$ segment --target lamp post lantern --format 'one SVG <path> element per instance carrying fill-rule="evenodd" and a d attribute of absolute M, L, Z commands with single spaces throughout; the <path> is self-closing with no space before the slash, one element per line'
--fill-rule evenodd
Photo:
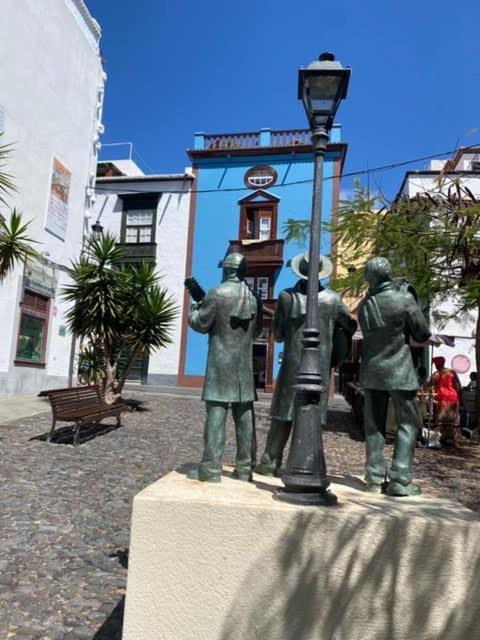
<path fill-rule="evenodd" d="M 330 483 L 327 477 L 320 417 L 320 396 L 326 391 L 321 378 L 318 320 L 318 279 L 321 243 L 323 162 L 334 117 L 341 100 L 346 97 L 351 69 L 344 69 L 331 53 L 323 53 L 318 60 L 313 62 L 305 69 L 299 69 L 298 96 L 303 102 L 309 122 L 314 156 L 314 174 L 308 271 L 306 319 L 303 334 L 303 347 L 295 385 L 295 412 L 290 450 L 285 474 L 281 477 L 286 488 L 277 491 L 276 498 L 284 501 L 305 504 L 335 504 L 338 499 L 327 489 Z"/>
<path fill-rule="evenodd" d="M 98 220 L 92 225 L 91 226 L 91 234 L 94 239 L 98 240 L 101 238 L 103 231 L 103 227 Z"/>

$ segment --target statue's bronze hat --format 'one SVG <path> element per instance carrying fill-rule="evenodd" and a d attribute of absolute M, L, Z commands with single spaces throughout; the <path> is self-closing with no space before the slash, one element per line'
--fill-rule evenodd
<path fill-rule="evenodd" d="M 307 253 L 296 255 L 291 261 L 291 269 L 296 276 L 304 280 L 308 280 L 308 251 Z M 320 256 L 320 268 L 318 276 L 320 281 L 321 280 L 331 275 L 333 268 L 332 262 L 325 256 Z"/>

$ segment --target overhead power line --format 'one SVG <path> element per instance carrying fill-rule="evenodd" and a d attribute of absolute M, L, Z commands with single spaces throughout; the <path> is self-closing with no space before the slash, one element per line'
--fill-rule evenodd
<path fill-rule="evenodd" d="M 344 173 L 339 177 L 343 178 L 358 176 L 390 170 L 416 163 L 452 155 L 458 151 L 459 148 L 443 152 L 420 157 L 417 158 L 371 168 Z M 193 189 L 189 191 L 179 190 L 168 190 L 169 193 L 211 193 L 253 191 L 250 187 L 234 187 L 230 188 L 208 189 Z M 300 180 L 275 184 L 275 189 L 296 185 L 312 183 L 314 178 Z M 111 187 L 106 185 L 95 185 L 95 191 L 107 191 L 111 192 Z M 122 192 L 126 194 L 131 193 L 145 193 L 145 191 L 125 188 L 122 188 Z M 480 147 L 480 142 L 460 148 L 464 151 L 472 148 L 476 148 Z M 328 176 L 323 178 L 323 181 L 333 180 L 335 176 Z M 466 172 L 454 172 L 460 174 Z M 118 184 L 122 184 L 120 179 Z"/>

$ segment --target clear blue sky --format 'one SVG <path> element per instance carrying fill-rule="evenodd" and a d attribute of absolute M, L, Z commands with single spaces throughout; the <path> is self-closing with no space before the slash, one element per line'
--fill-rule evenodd
<path fill-rule="evenodd" d="M 461 0 L 448 6 L 436 0 L 398 2 L 393 0 L 226 0 L 86 0 L 89 9 L 102 27 L 101 49 L 108 76 L 104 114 L 106 130 L 101 142 L 133 141 L 135 148 L 155 172 L 177 172 L 189 164 L 184 150 L 192 146 L 194 131 L 215 132 L 255 131 L 262 127 L 287 129 L 305 126 L 305 117 L 297 95 L 297 70 L 326 50 L 332 51 L 343 64 L 353 69 L 348 95 L 336 117 L 343 125 L 343 139 L 349 143 L 346 171 L 369 168 L 439 152 L 480 141 L 480 71 L 479 40 L 480 4 L 477 0 Z M 377 181 L 389 196 L 396 192 L 405 168 L 370 176 L 370 187 Z M 350 188 L 352 178 L 344 178 L 343 190 Z M 407 168 L 422 169 L 425 162 Z"/>

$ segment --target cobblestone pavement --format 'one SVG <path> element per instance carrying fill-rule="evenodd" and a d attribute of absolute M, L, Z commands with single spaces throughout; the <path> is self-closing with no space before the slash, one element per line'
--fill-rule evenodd
<path fill-rule="evenodd" d="M 124 415 L 124 427 L 109 430 L 102 426 L 83 431 L 81 447 L 73 448 L 70 430 L 61 429 L 58 440 L 49 444 L 39 438 L 50 429 L 49 413 L 23 419 L 13 425 L 0 426 L 1 477 L 0 532 L 0 640 L 113 640 L 120 638 L 127 570 L 131 503 L 136 493 L 168 471 L 185 463 L 197 461 L 201 452 L 204 409 L 200 399 L 129 392 L 129 396 L 141 401 L 145 410 Z M 478 445 L 468 445 L 455 452 L 436 452 L 417 449 L 415 457 L 416 475 L 424 478 L 427 490 L 447 491 L 480 511 L 480 472 L 478 462 Z M 325 442 L 330 474 L 362 474 L 364 445 L 355 439 L 348 410 L 342 399 L 333 402 Z M 263 449 L 268 423 L 268 403 L 257 403 L 259 452 Z M 230 422 L 225 462 L 234 460 L 233 428 Z"/>

